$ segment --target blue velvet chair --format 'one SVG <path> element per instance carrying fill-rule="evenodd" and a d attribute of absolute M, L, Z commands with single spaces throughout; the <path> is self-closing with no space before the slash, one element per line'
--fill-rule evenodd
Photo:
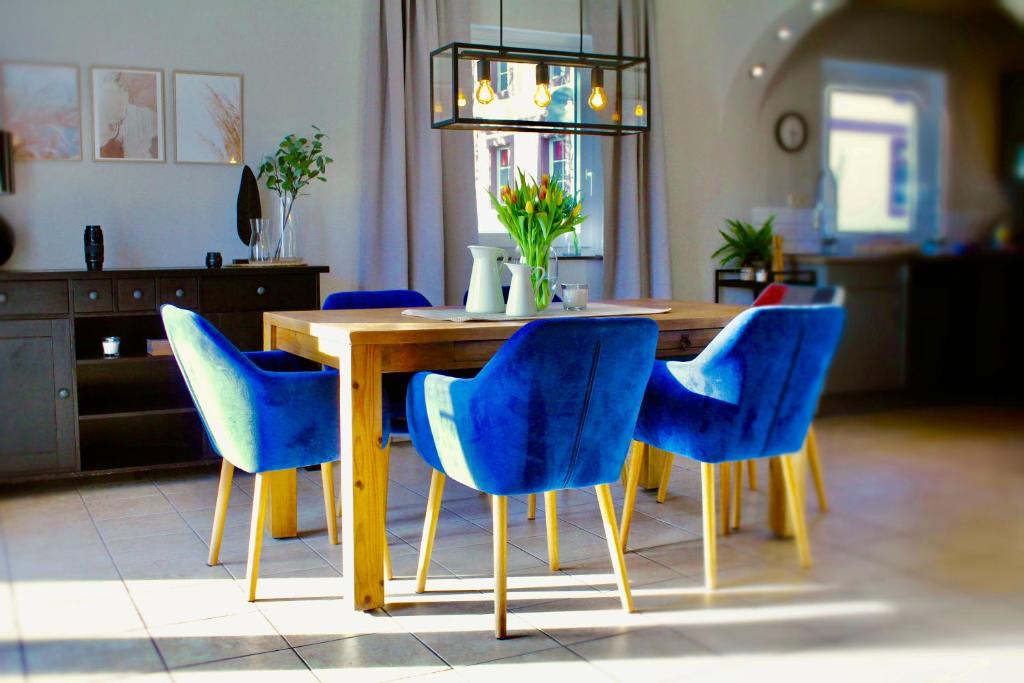
<path fill-rule="evenodd" d="M 214 450 L 223 458 L 208 563 L 217 565 L 235 467 L 256 475 L 247 563 L 248 600 L 255 601 L 267 500 L 272 477 L 283 471 L 319 464 L 321 468 L 326 518 L 331 543 L 338 544 L 331 462 L 339 456 L 339 392 L 337 372 L 295 370 L 295 358 L 284 352 L 242 353 L 205 319 L 193 312 L 165 304 L 160 310 L 171 347 Z"/>
<path fill-rule="evenodd" d="M 632 612 L 632 600 L 618 536 L 609 482 L 617 480 L 628 450 L 645 384 L 636 378 L 650 375 L 658 334 L 657 324 L 648 319 L 624 318 L 533 321 L 515 333 L 475 378 L 458 378 L 430 373 L 417 373 L 409 386 L 407 412 L 412 440 L 417 452 L 433 469 L 418 566 L 416 591 L 424 591 L 446 476 L 492 496 L 495 590 L 495 630 L 497 638 L 505 638 L 507 495 L 552 494 L 559 489 L 595 487 L 624 608 Z"/>
<path fill-rule="evenodd" d="M 845 312 L 838 306 L 770 306 L 747 309 L 734 319 L 697 358 L 688 362 L 656 361 L 645 394 L 634 438 L 642 443 L 701 462 L 706 587 L 716 586 L 715 465 L 756 458 L 781 457 L 784 484 L 802 566 L 811 564 L 802 499 L 796 489 L 792 455 L 801 451 L 830 365 L 841 335 Z M 627 478 L 621 538 L 626 547 L 640 471 L 640 458 L 634 449 Z"/>
<path fill-rule="evenodd" d="M 322 306 L 323 310 L 350 310 L 388 308 L 431 307 L 430 302 L 424 295 L 414 290 L 401 289 L 397 290 L 355 291 L 336 292 L 327 296 Z M 387 373 L 382 378 L 383 441 L 384 445 L 383 457 L 390 458 L 390 438 L 392 434 L 408 435 L 406 415 L 406 391 L 413 373 Z M 393 579 L 393 573 L 387 536 L 385 534 L 385 576 L 389 579 Z M 340 517 L 340 496 L 339 496 L 337 513 Z M 386 497 L 388 488 L 385 488 L 385 511 L 387 507 Z"/>

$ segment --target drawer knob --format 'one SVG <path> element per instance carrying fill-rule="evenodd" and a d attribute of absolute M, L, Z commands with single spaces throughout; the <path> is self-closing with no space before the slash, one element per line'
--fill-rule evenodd
<path fill-rule="evenodd" d="M 70 391 L 66 388 L 63 388 L 59 389 L 58 394 L 59 398 L 63 399 L 67 399 L 70 395 Z"/>
<path fill-rule="evenodd" d="M 88 298 L 93 301 L 97 301 L 99 297 L 99 293 L 95 290 L 90 290 L 88 293 Z"/>
<path fill-rule="evenodd" d="M 0 304 L 3 304 L 7 302 L 8 298 L 5 292 L 0 292 Z"/>
<path fill-rule="evenodd" d="M 181 288 L 179 288 L 175 290 L 175 295 L 178 299 L 183 298 L 185 294 L 185 290 Z"/>
<path fill-rule="evenodd" d="M 143 298 L 143 294 L 142 290 L 138 289 L 135 289 L 132 294 L 133 298 L 137 300 L 139 300 Z"/>
<path fill-rule="evenodd" d="M 265 294 L 267 289 L 263 286 L 258 286 L 256 290 L 256 293 L 261 296 Z"/>

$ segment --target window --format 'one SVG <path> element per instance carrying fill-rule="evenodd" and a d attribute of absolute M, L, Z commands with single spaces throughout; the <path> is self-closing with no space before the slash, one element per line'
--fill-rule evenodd
<path fill-rule="evenodd" d="M 819 188 L 819 205 L 825 210 L 822 230 L 841 240 L 870 239 L 880 235 L 911 241 L 923 241 L 939 234 L 942 200 L 942 129 L 945 107 L 945 77 L 939 72 L 883 65 L 824 60 L 823 68 L 825 77 L 822 163 L 826 169 Z"/>
<path fill-rule="evenodd" d="M 494 148 L 495 187 L 493 191 L 497 194 L 503 186 L 510 185 L 512 181 L 512 150 L 510 146 L 506 145 Z"/>
<path fill-rule="evenodd" d="M 837 192 L 837 227 L 839 231 L 858 232 L 909 232 L 912 228 L 913 204 L 918 180 L 915 167 L 918 123 L 917 107 L 909 93 L 887 93 L 845 90 L 836 88 L 828 92 L 828 132 L 829 166 L 835 179 Z"/>
<path fill-rule="evenodd" d="M 496 89 L 499 94 L 506 95 L 509 93 L 512 76 L 512 72 L 508 62 L 498 62 L 496 65 L 497 78 L 496 85 Z"/>
<path fill-rule="evenodd" d="M 558 179 L 567 194 L 574 194 L 577 190 L 575 183 L 575 175 L 572 160 L 572 150 L 573 144 L 563 135 L 548 138 L 548 165 L 547 172 L 552 179 Z"/>
<path fill-rule="evenodd" d="M 516 183 L 518 170 L 538 180 L 543 174 L 559 177 L 566 192 L 576 195 L 582 202 L 586 220 L 579 228 L 579 242 L 584 254 L 601 254 L 603 238 L 603 215 L 601 153 L 601 139 L 595 136 L 556 135 L 525 132 L 473 131 L 478 234 L 481 244 L 508 247 L 513 243 L 493 210 L 489 193 L 498 194 L 501 185 Z M 539 119 L 559 114 L 573 118 L 575 102 L 585 102 L 588 92 L 581 92 L 581 88 L 590 88 L 585 77 L 581 83 L 575 68 L 552 66 L 550 71 L 552 95 L 557 105 L 543 109 L 534 105 L 535 69 L 532 65 L 507 62 L 494 62 L 494 85 L 501 98 L 483 107 L 473 99 L 474 115 L 487 115 L 499 118 L 506 113 L 512 118 L 529 117 Z M 570 51 L 579 51 L 579 35 L 505 28 L 505 40 L 518 45 Z M 471 41 L 481 43 L 496 43 L 498 39 L 497 27 L 474 25 L 471 30 Z M 556 248 L 569 247 L 568 239 L 556 243 Z M 585 49 L 591 49 L 588 35 L 585 39 Z"/>

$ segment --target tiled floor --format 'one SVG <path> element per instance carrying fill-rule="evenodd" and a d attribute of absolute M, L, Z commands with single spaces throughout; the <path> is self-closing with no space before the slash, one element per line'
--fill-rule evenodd
<path fill-rule="evenodd" d="M 639 613 L 628 616 L 619 610 L 595 498 L 588 492 L 564 493 L 560 502 L 562 572 L 547 571 L 543 516 L 527 522 L 523 500 L 510 502 L 510 640 L 492 639 L 489 511 L 485 498 L 449 483 L 427 594 L 414 594 L 412 580 L 429 476 L 407 444 L 394 448 L 388 525 L 397 576 L 387 587 L 387 608 L 375 614 L 353 615 L 341 609 L 340 549 L 327 543 L 317 471 L 300 475 L 299 539 L 265 542 L 259 603 L 246 603 L 242 588 L 252 479 L 236 477 L 220 567 L 205 566 L 216 474 L 165 474 L 149 478 L 7 489 L 0 494 L 0 676 L 35 680 L 352 681 L 406 679 L 452 681 L 609 680 L 1024 681 L 1024 410 L 942 408 L 820 419 L 818 427 L 833 512 L 819 515 L 810 496 L 814 568 L 800 571 L 792 542 L 774 540 L 766 530 L 764 493 L 744 493 L 744 530 L 719 542 L 720 590 L 709 596 L 703 588 L 697 473 L 690 462 L 677 458 L 669 499 L 659 506 L 648 492 L 640 495 L 628 563 Z"/>

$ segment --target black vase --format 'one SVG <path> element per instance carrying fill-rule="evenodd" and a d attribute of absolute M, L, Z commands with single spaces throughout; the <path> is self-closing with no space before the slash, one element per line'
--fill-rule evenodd
<path fill-rule="evenodd" d="M 85 227 L 84 240 L 85 258 L 87 271 L 97 271 L 102 270 L 104 257 L 103 235 L 101 226 L 97 225 L 90 225 Z"/>

